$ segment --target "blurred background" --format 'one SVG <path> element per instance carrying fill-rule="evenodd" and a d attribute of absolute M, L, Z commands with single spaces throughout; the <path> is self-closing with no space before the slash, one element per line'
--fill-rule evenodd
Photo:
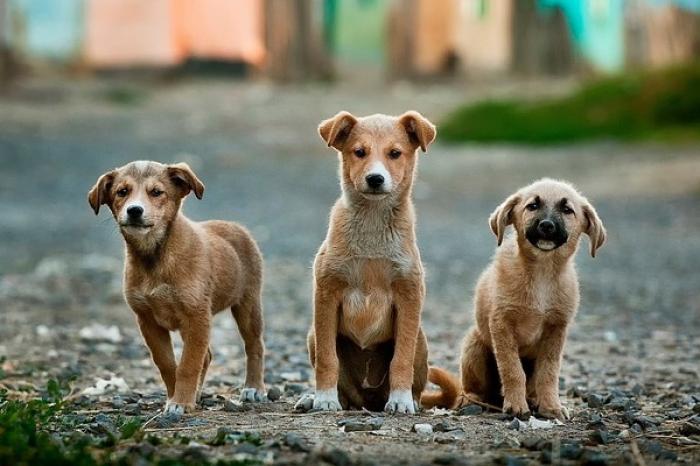
<path fill-rule="evenodd" d="M 83 378 L 105 367 L 92 346 L 65 343 L 80 339 L 76 330 L 93 322 L 117 325 L 134 345 L 109 367 L 122 374 L 126 358 L 147 358 L 121 294 L 122 241 L 106 208 L 95 219 L 85 195 L 101 173 L 135 159 L 189 162 L 206 185 L 204 200 L 188 199 L 184 210 L 194 219 L 219 218 L 238 221 L 250 227 L 266 258 L 265 308 L 267 316 L 270 378 L 283 371 L 304 384 L 310 379 L 303 338 L 311 319 L 310 264 L 326 232 L 328 211 L 338 194 L 337 159 L 316 134 L 317 123 L 343 109 L 359 115 L 418 110 L 438 125 L 438 140 L 421 159 L 416 189 L 419 241 L 428 276 L 428 295 L 424 315 L 432 352 L 431 360 L 455 369 L 456 346 L 471 320 L 472 285 L 496 246 L 485 219 L 511 191 L 542 176 L 566 178 L 578 186 L 598 209 L 609 232 L 609 242 L 593 261 L 582 247 L 578 258 L 583 289 L 582 308 L 570 343 L 587 349 L 593 373 L 630 363 L 625 357 L 639 357 L 638 339 L 661 338 L 689 351 L 653 354 L 660 358 L 696 357 L 700 321 L 700 19 L 699 0 L 0 0 L 0 356 L 25 362 L 53 360 L 51 371 L 78 359 Z M 238 344 L 231 318 L 223 315 L 215 333 L 219 374 L 241 374 L 241 358 L 227 358 Z M 126 377 L 129 384 L 157 383 L 147 361 Z M 591 339 L 623 349 L 609 354 L 605 345 L 588 349 Z"/>

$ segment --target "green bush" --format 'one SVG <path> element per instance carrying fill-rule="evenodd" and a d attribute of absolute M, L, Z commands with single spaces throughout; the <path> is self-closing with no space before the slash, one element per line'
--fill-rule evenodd
<path fill-rule="evenodd" d="M 555 143 L 598 138 L 635 139 L 673 136 L 675 134 L 700 140 L 700 63 L 695 65 L 661 71 L 625 75 L 586 83 L 571 96 L 534 103 L 514 100 L 488 101 L 459 108 L 445 119 L 439 126 L 442 140 L 450 142 L 476 141 L 481 142 L 509 142 L 539 144 Z"/>

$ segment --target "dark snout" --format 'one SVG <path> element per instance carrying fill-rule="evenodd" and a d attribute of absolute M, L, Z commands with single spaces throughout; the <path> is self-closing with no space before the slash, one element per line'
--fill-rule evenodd
<path fill-rule="evenodd" d="M 130 220 L 139 220 L 142 218 L 144 210 L 142 206 L 133 205 L 135 206 L 129 206 L 126 211 L 127 215 L 128 216 Z"/>
<path fill-rule="evenodd" d="M 568 239 L 568 233 L 566 229 L 565 224 L 561 216 L 555 215 L 547 215 L 540 218 L 534 219 L 528 227 L 526 231 L 526 236 L 529 242 L 534 246 L 540 249 L 547 250 L 555 249 L 566 243 Z"/>
<path fill-rule="evenodd" d="M 379 174 L 371 174 L 367 176 L 366 177 L 366 181 L 368 186 L 372 189 L 377 189 L 381 187 L 384 183 L 385 180 L 383 175 Z"/>

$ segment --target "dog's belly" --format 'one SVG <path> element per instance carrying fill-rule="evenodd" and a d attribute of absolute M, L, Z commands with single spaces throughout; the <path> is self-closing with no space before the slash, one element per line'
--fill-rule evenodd
<path fill-rule="evenodd" d="M 339 326 L 339 332 L 352 340 L 361 348 L 366 348 L 372 345 L 389 340 L 393 337 L 393 320 L 391 292 L 387 290 L 373 289 L 366 292 L 358 288 L 349 288 L 345 290 Z"/>

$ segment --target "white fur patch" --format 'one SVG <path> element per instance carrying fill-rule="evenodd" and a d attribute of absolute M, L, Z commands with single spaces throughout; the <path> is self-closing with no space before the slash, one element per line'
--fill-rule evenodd
<path fill-rule="evenodd" d="M 365 176 L 376 175 L 381 175 L 384 179 L 384 183 L 383 188 L 385 192 L 391 192 L 393 185 L 393 181 L 390 173 L 386 168 L 384 164 L 379 161 L 375 161 L 370 167 L 367 172 Z"/>
<path fill-rule="evenodd" d="M 317 410 L 328 411 L 338 411 L 343 410 L 338 400 L 338 395 L 337 388 L 332 389 L 322 390 L 316 390 L 313 403 L 313 409 Z"/>
<path fill-rule="evenodd" d="M 389 399 L 385 406 L 385 411 L 391 413 L 415 414 L 416 409 L 411 390 L 392 390 L 389 395 Z"/>

